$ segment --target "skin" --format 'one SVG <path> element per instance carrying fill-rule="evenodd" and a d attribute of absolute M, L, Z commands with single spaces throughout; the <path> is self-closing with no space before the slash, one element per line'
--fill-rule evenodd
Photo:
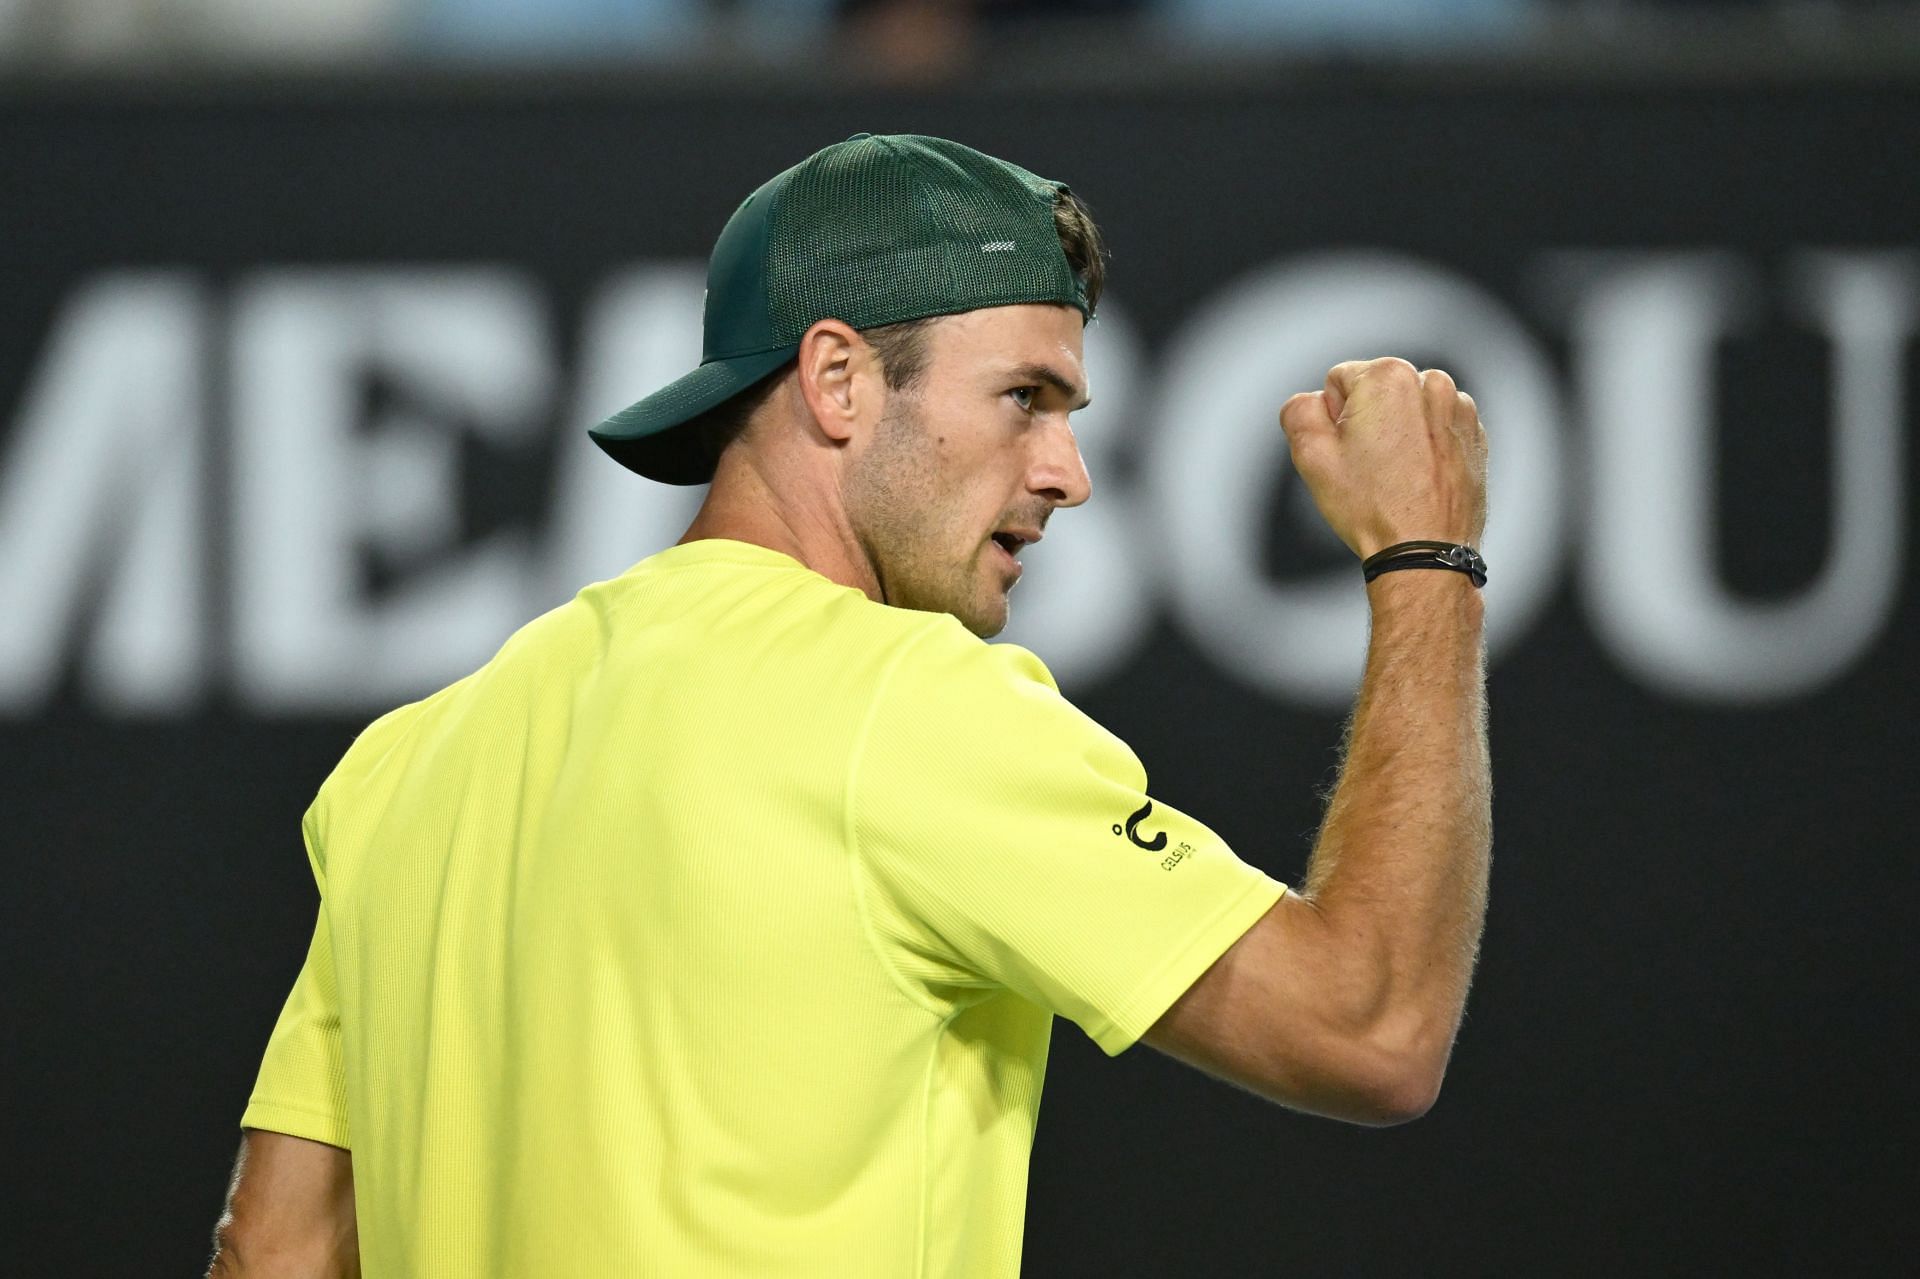
<path fill-rule="evenodd" d="M 1366 586 L 1372 617 L 1366 666 L 1347 736 L 1341 771 L 1300 890 L 1290 892 L 1181 997 L 1144 1038 L 1164 1051 L 1294 1109 L 1371 1126 L 1401 1123 L 1424 1114 L 1436 1101 L 1463 1012 L 1484 920 L 1490 864 L 1491 804 L 1481 595 L 1462 573 L 1403 570 L 1382 575 Z M 1294 464 L 1330 525 L 1361 558 L 1401 541 L 1430 539 L 1478 545 L 1485 521 L 1487 440 L 1474 404 L 1445 373 L 1387 358 L 1336 365 L 1321 390 L 1291 397 L 1280 414 Z"/>
<path fill-rule="evenodd" d="M 1367 660 L 1337 783 L 1304 878 L 1180 997 L 1144 1038 L 1158 1049 L 1293 1109 L 1369 1126 L 1407 1122 L 1435 1104 L 1463 1012 L 1485 913 L 1492 827 L 1481 596 L 1462 573 L 1425 571 L 1387 573 L 1366 586 L 1372 621 Z M 825 319 L 807 331 L 796 363 L 722 458 L 707 500 L 683 540 L 723 537 L 764 545 L 889 605 L 947 611 L 984 637 L 1003 628 L 1018 564 L 993 548 L 996 530 L 1040 531 L 1055 509 L 1085 502 L 1091 489 L 1067 416 L 1086 401 L 1079 313 L 1061 307 L 1021 306 L 951 316 L 930 327 L 926 380 L 909 392 L 889 391 L 874 350 L 849 326 Z M 1446 374 L 1387 358 L 1336 365 L 1321 389 L 1289 398 L 1280 414 L 1293 462 L 1330 526 L 1362 558 L 1401 540 L 1434 539 L 1477 545 L 1485 523 L 1486 439 L 1475 407 Z M 293 1136 L 248 1131 L 219 1231 L 216 1276 L 357 1276 L 350 1154 Z"/>
<path fill-rule="evenodd" d="M 350 1152 L 320 1142 L 262 1130 L 246 1130 L 223 1211 L 215 1230 L 215 1249 L 209 1279 L 358 1279 L 360 1271 Z"/>
<path fill-rule="evenodd" d="M 682 541 L 721 537 L 751 542 L 787 553 L 832 580 L 894 606 L 951 613 L 978 636 L 994 636 L 1004 628 L 1020 565 L 995 545 L 994 533 L 1014 531 L 1038 541 L 1054 510 L 1087 501 L 1091 484 L 1068 417 L 1087 403 L 1080 312 L 1068 307 L 1036 304 L 996 308 L 943 317 L 927 327 L 928 361 L 920 380 L 906 390 L 890 390 L 875 352 L 855 330 L 836 320 L 821 320 L 803 338 L 795 365 L 721 460 L 708 498 Z"/>

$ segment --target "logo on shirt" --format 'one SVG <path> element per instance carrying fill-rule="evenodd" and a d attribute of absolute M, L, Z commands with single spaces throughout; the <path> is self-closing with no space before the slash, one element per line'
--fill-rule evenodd
<path fill-rule="evenodd" d="M 1142 807 L 1128 817 L 1124 826 L 1117 824 L 1111 828 L 1116 836 L 1123 834 L 1135 845 L 1147 851 L 1157 852 L 1165 848 L 1168 841 L 1165 832 L 1155 833 L 1150 840 L 1142 838 L 1137 829 L 1140 823 L 1151 815 L 1154 806 L 1149 798 Z"/>

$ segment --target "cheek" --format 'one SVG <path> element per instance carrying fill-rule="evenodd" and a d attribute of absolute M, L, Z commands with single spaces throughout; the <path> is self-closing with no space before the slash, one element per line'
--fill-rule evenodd
<path fill-rule="evenodd" d="M 943 578 L 951 584 L 955 574 L 971 576 L 989 559 L 989 536 L 1018 496 L 1017 460 L 1008 456 L 1003 430 L 989 415 L 976 420 L 936 417 L 923 402 L 914 430 L 900 434 L 877 470 L 885 496 L 887 543 L 899 569 L 928 584 Z"/>
<path fill-rule="evenodd" d="M 951 547 L 957 542 L 966 543 L 985 536 L 997 516 L 985 491 L 989 486 L 983 483 L 982 460 L 968 455 L 955 434 L 930 436 L 919 479 L 919 516 L 927 533 Z"/>

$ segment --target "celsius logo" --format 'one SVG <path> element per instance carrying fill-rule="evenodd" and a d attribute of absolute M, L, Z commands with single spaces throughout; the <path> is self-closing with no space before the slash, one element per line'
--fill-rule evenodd
<path fill-rule="evenodd" d="M 1142 849 L 1156 852 L 1166 847 L 1167 837 L 1164 832 L 1156 833 L 1150 840 L 1141 838 L 1137 831 L 1138 824 L 1151 815 L 1153 805 L 1150 798 L 1142 807 L 1129 816 L 1124 827 L 1118 824 L 1113 826 L 1112 830 L 1115 835 L 1125 834 L 1128 839 Z"/>

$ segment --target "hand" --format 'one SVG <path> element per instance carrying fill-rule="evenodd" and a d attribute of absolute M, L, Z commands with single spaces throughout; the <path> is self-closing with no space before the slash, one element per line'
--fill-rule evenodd
<path fill-rule="evenodd" d="M 1402 541 L 1430 539 L 1478 546 L 1485 525 L 1487 441 L 1474 403 L 1443 370 L 1418 371 L 1404 359 L 1386 357 L 1338 364 L 1329 371 L 1323 390 L 1292 395 L 1279 414 L 1294 463 L 1324 519 L 1362 559 Z"/>

